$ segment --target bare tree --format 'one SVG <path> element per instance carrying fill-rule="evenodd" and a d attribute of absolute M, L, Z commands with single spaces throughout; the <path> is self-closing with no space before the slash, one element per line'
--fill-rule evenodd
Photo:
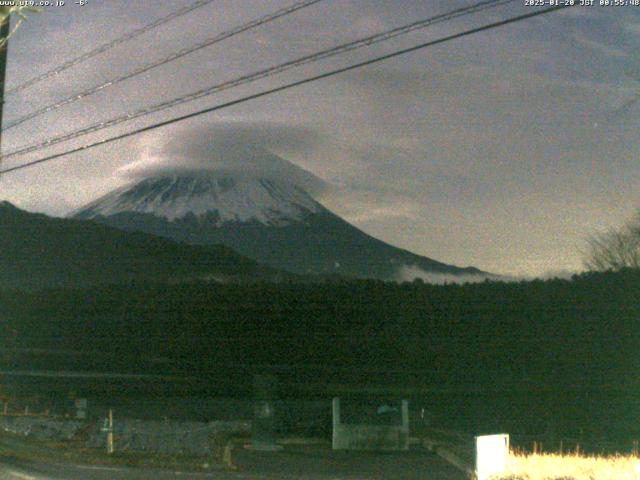
<path fill-rule="evenodd" d="M 640 269 L 640 210 L 634 218 L 618 229 L 612 229 L 592 235 L 587 239 L 587 248 L 584 254 L 584 265 L 590 270 L 600 271 L 613 270 L 619 270 L 623 268 L 636 268 Z"/>
<path fill-rule="evenodd" d="M 25 12 L 38 12 L 41 10 L 35 7 L 21 6 L 2 6 L 0 9 L 0 25 L 6 22 L 12 14 L 18 16 L 18 21 L 11 32 L 4 38 L 0 39 L 0 49 L 15 32 L 22 22 L 22 21 L 26 19 Z"/>

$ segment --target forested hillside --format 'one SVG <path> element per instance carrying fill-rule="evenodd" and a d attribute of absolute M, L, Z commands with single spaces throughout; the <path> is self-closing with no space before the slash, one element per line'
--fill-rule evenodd
<path fill-rule="evenodd" d="M 617 273 L 587 274 L 566 280 L 434 286 L 419 282 L 400 284 L 366 281 L 313 284 L 208 285 L 204 284 L 106 286 L 79 290 L 54 290 L 33 294 L 4 291 L 0 298 L 0 313 L 4 326 L 18 330 L 17 341 L 21 345 L 108 350 L 164 356 L 188 366 L 189 372 L 205 372 L 223 364 L 320 365 L 327 367 L 370 368 L 413 371 L 393 376 L 393 381 L 410 385 L 507 386 L 627 386 L 635 380 L 640 367 L 640 272 L 630 270 Z M 36 337 L 22 332 L 39 332 Z"/>

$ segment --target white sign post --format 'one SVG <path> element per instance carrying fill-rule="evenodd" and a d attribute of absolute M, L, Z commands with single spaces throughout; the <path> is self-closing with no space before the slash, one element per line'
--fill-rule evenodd
<path fill-rule="evenodd" d="M 507 461 L 509 453 L 509 434 L 500 434 L 498 435 L 489 435 L 476 437 L 476 470 L 477 480 L 488 480 L 491 476 L 500 474 L 504 472 L 507 466 Z"/>

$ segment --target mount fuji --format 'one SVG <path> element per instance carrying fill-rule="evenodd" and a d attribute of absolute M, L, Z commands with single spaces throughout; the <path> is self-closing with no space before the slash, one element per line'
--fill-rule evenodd
<path fill-rule="evenodd" d="M 487 275 L 474 267 L 461 268 L 445 264 L 390 245 L 366 234 L 330 211 L 314 199 L 311 192 L 323 189 L 323 181 L 306 171 L 269 152 L 254 148 L 234 148 L 232 154 L 227 153 L 217 167 L 184 169 L 160 169 L 85 206 L 72 215 L 78 219 L 92 220 L 128 231 L 140 231 L 191 244 L 202 245 L 224 244 L 245 256 L 270 266 L 301 274 L 334 274 L 351 277 L 396 280 L 402 268 L 410 268 L 432 273 L 483 278 Z"/>

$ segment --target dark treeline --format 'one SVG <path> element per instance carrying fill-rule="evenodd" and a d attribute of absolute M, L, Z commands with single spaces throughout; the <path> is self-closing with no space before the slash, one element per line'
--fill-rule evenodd
<path fill-rule="evenodd" d="M 82 364 L 106 368 L 140 368 L 142 359 L 165 359 L 154 364 L 167 371 L 205 375 L 233 365 L 287 365 L 297 381 L 380 383 L 416 388 L 429 387 L 479 389 L 617 389 L 640 387 L 637 373 L 640 369 L 640 272 L 630 270 L 617 273 L 586 274 L 563 280 L 435 286 L 418 282 L 397 284 L 374 281 L 349 281 L 334 283 L 237 286 L 206 283 L 163 285 L 140 284 L 105 286 L 79 290 L 51 290 L 34 293 L 0 292 L 0 316 L 5 337 L 16 347 L 100 352 L 81 359 Z"/>

